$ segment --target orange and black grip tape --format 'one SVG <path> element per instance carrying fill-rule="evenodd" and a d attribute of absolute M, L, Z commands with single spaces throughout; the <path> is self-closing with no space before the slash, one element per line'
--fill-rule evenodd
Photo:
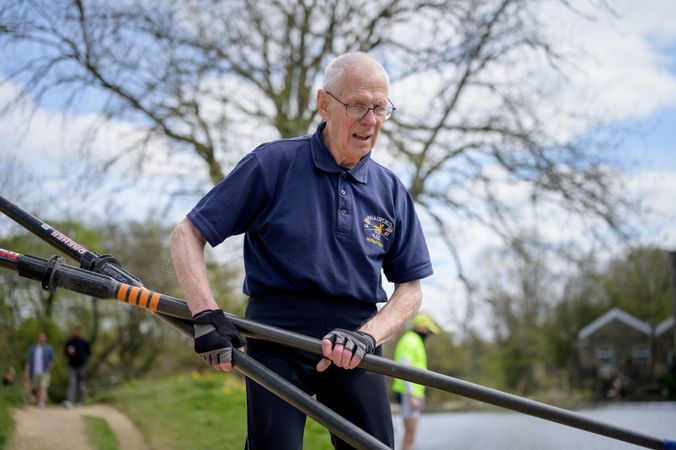
<path fill-rule="evenodd" d="M 131 305 L 150 310 L 151 312 L 156 313 L 161 294 L 154 292 L 144 288 L 123 283 L 121 283 L 117 291 L 115 296 L 119 301 L 127 303 Z"/>

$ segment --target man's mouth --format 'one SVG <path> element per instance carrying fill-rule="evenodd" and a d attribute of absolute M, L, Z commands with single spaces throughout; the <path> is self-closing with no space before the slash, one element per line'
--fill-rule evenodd
<path fill-rule="evenodd" d="M 354 138 L 362 141 L 366 141 L 370 139 L 371 137 L 371 135 L 365 135 L 357 133 L 355 133 L 351 136 Z"/>

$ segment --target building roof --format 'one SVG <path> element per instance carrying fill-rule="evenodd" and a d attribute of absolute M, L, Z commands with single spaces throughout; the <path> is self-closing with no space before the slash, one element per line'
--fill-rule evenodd
<path fill-rule="evenodd" d="M 673 316 L 666 319 L 658 324 L 655 329 L 655 335 L 658 336 L 666 332 L 674 326 L 674 318 Z"/>
<path fill-rule="evenodd" d="M 642 321 L 618 308 L 613 308 L 607 312 L 581 329 L 578 334 L 578 339 L 585 339 L 606 325 L 614 320 L 618 320 L 635 329 L 649 336 L 652 334 L 652 327 L 646 322 Z"/>

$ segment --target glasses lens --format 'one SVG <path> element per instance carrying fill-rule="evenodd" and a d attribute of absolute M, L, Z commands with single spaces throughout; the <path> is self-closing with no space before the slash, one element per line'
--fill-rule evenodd
<path fill-rule="evenodd" d="M 364 117 L 367 113 L 369 109 L 367 106 L 358 104 L 352 104 L 347 106 L 347 113 L 350 117 L 355 118 L 360 118 Z"/>
<path fill-rule="evenodd" d="M 374 112 L 377 117 L 381 119 L 386 119 L 388 116 L 387 112 L 388 108 L 384 106 L 378 106 L 374 108 Z"/>

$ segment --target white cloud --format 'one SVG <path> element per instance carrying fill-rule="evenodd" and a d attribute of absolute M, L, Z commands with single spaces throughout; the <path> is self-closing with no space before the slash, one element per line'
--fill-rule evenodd
<path fill-rule="evenodd" d="M 661 108 L 676 105 L 676 74 L 672 72 L 675 61 L 673 50 L 676 38 L 672 19 L 676 16 L 675 2 L 654 0 L 647 2 L 625 1 L 614 3 L 618 16 L 605 14 L 594 20 L 588 20 L 549 2 L 543 13 L 556 42 L 563 44 L 564 51 L 573 56 L 572 63 L 576 69 L 568 72 L 570 83 L 557 102 L 565 106 L 584 105 L 585 111 L 612 121 L 616 121 L 649 115 Z M 576 2 L 584 6 L 589 2 Z M 673 48 L 670 54 L 667 43 Z"/>
<path fill-rule="evenodd" d="M 634 174 L 628 177 L 628 188 L 637 198 L 642 199 L 644 210 L 637 219 L 641 226 L 641 232 L 640 241 L 646 245 L 653 245 L 672 250 L 676 250 L 676 210 L 673 205 L 676 198 L 676 172 L 670 171 L 646 171 Z"/>

